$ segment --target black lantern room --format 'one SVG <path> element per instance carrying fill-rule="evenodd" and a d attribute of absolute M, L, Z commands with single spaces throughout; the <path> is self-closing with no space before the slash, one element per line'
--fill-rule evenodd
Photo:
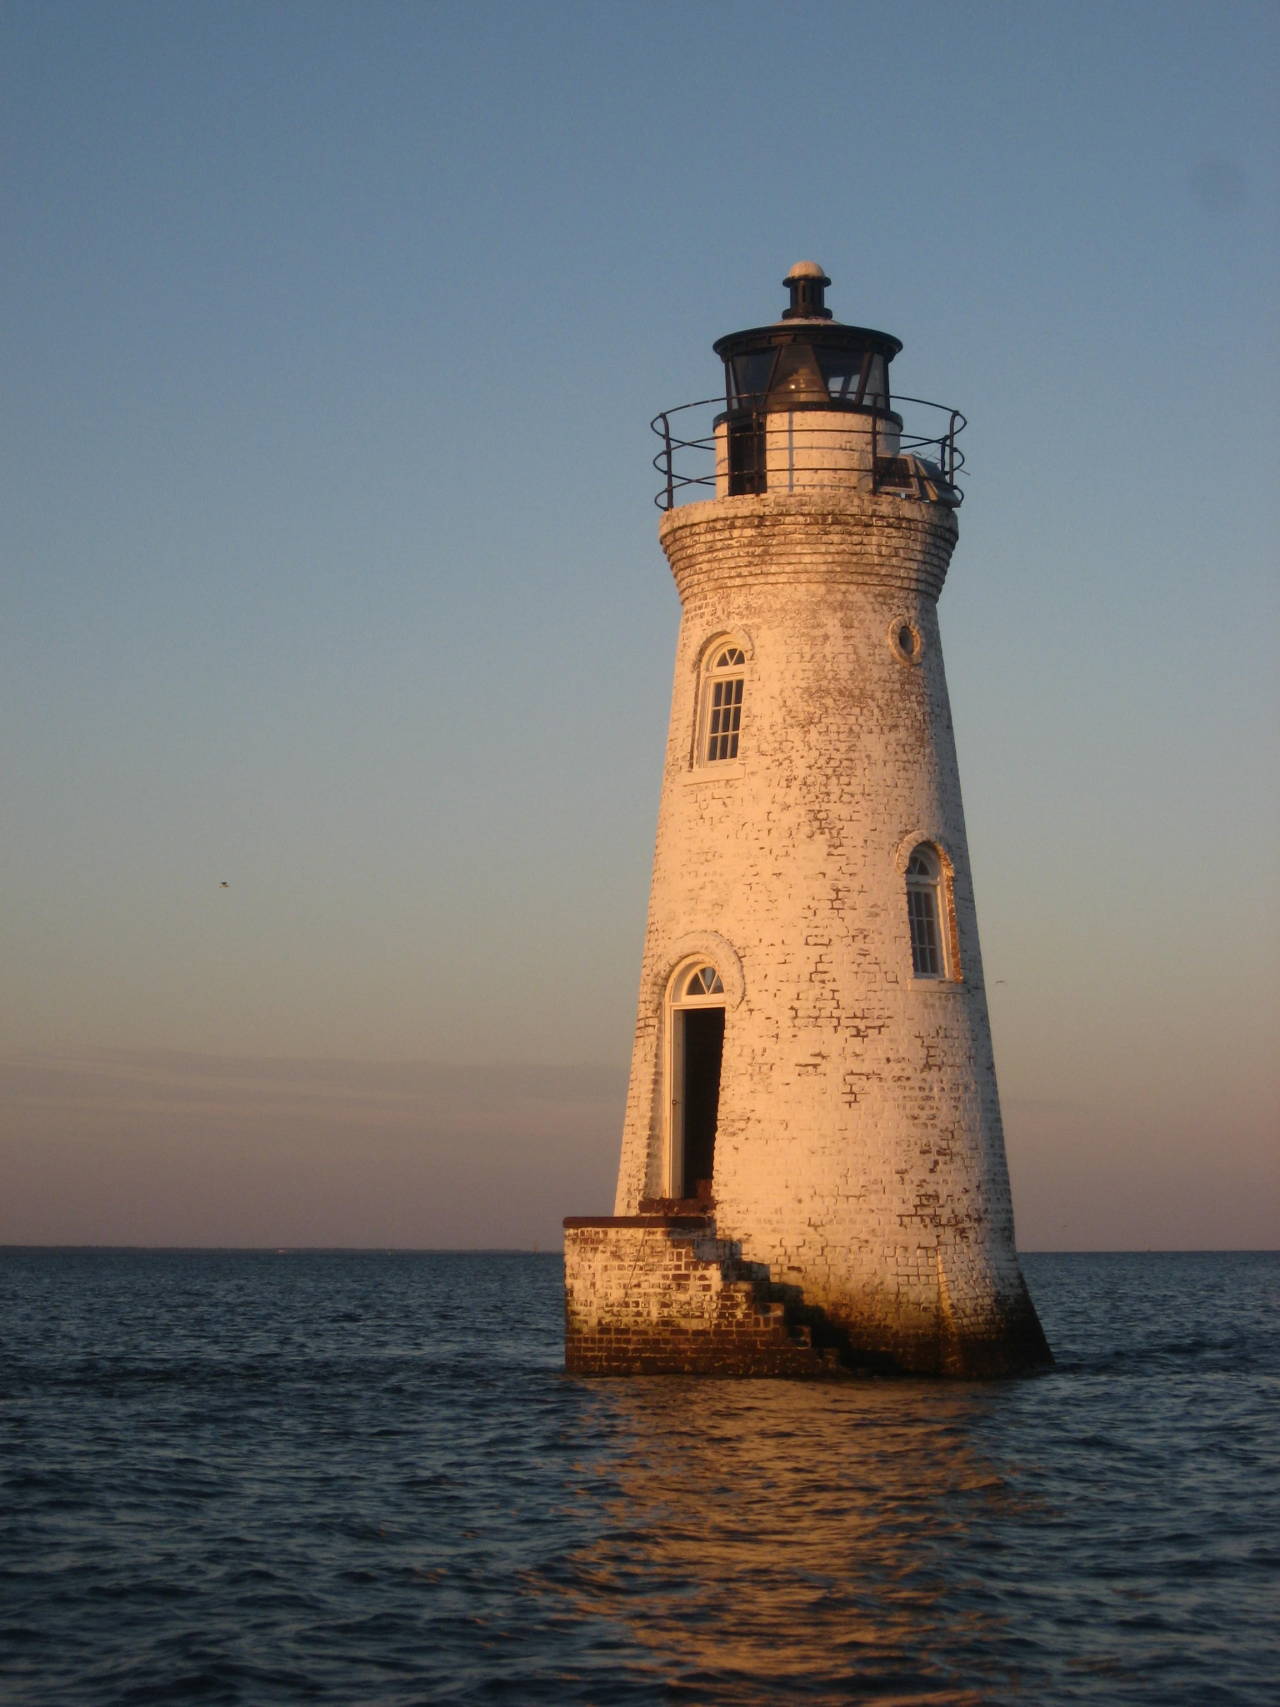
<path fill-rule="evenodd" d="M 832 282 L 815 262 L 799 262 L 784 281 L 792 298 L 779 323 L 732 333 L 720 339 L 712 346 L 725 363 L 728 415 L 803 407 L 891 415 L 887 366 L 903 346 L 897 338 L 879 331 L 837 323 L 824 303 L 825 288 Z"/>
<path fill-rule="evenodd" d="M 897 430 L 903 425 L 892 409 L 887 367 L 903 345 L 891 334 L 835 322 L 823 298 L 831 281 L 816 262 L 802 260 L 783 281 L 790 293 L 790 304 L 776 324 L 735 332 L 719 339 L 712 347 L 725 363 L 726 411 L 719 419 L 728 426 L 731 493 L 762 490 L 757 464 L 762 451 L 763 417 L 774 411 L 822 410 L 877 416 Z"/>

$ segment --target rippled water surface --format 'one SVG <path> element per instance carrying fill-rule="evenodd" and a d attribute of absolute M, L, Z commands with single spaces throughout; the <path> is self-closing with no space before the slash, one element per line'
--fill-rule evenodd
<path fill-rule="evenodd" d="M 1280 1260 L 1268 1254 L 1029 1256 L 1025 1267 L 1060 1364 L 1044 1377 L 985 1386 L 870 1380 L 826 1385 L 668 1379 L 573 1381 L 560 1374 L 560 1264 L 552 1255 L 12 1251 L 0 1252 L 4 1353 L 0 1438 L 0 1701 L 40 1707 L 186 1702 L 394 1707 L 421 1702 L 1027 1704 L 1263 1704 L 1280 1700 L 1273 1587 L 1280 1550 L 1275 1444 Z"/>

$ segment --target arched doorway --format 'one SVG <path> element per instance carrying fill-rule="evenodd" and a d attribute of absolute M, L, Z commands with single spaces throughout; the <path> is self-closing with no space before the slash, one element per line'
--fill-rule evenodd
<path fill-rule="evenodd" d="M 711 964 L 701 961 L 681 967 L 671 983 L 668 1005 L 668 1194 L 675 1199 L 707 1201 L 711 1198 L 725 1023 L 725 991 L 719 972 Z"/>

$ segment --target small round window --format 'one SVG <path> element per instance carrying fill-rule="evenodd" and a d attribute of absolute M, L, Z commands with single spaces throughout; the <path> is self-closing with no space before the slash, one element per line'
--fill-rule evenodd
<path fill-rule="evenodd" d="M 891 648 L 899 659 L 905 663 L 916 664 L 920 662 L 923 650 L 923 641 L 919 629 L 909 621 L 899 618 L 890 625 L 888 636 Z"/>

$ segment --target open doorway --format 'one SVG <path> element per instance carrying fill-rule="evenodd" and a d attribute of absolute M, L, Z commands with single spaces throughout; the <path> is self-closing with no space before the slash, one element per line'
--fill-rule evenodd
<path fill-rule="evenodd" d="M 707 1201 L 711 1198 L 725 1026 L 724 987 L 714 967 L 703 965 L 681 973 L 674 983 L 670 1012 L 670 1081 L 669 1192 L 673 1198 Z"/>
<path fill-rule="evenodd" d="M 736 416 L 729 421 L 727 431 L 728 465 L 728 495 L 762 494 L 767 487 L 765 419 L 763 414 L 754 412 L 747 416 Z"/>

